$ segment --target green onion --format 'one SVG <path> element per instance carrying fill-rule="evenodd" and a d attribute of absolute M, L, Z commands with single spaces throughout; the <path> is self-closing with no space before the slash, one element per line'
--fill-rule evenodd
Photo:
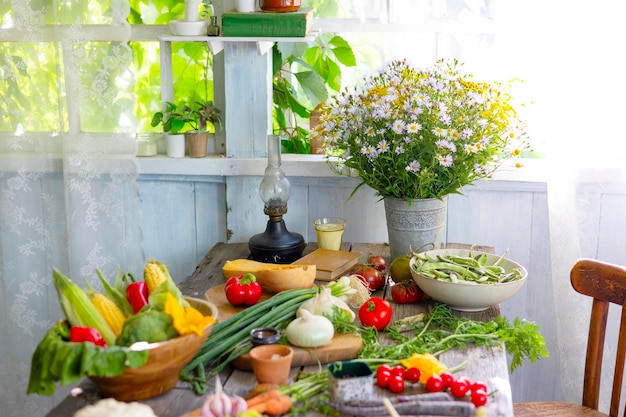
<path fill-rule="evenodd" d="M 310 289 L 296 289 L 283 291 L 266 300 L 249 307 L 214 326 L 209 337 L 196 355 L 182 371 L 181 379 L 187 381 L 193 381 L 194 390 L 199 394 L 203 393 L 202 381 L 188 374 L 196 369 L 200 364 L 209 370 L 203 380 L 206 387 L 206 378 L 214 376 L 233 360 L 249 351 L 253 345 L 249 340 L 250 330 L 259 327 L 272 327 L 282 330 L 296 317 L 297 310 L 305 301 L 314 297 L 320 289 L 311 287 Z M 328 284 L 332 294 L 337 297 L 355 292 L 350 286 L 350 280 L 345 277 Z"/>

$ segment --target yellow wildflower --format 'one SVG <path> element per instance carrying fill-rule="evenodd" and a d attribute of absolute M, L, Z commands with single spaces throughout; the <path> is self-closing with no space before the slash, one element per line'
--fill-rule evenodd
<path fill-rule="evenodd" d="M 420 382 L 425 385 L 427 381 L 432 375 L 439 375 L 447 370 L 446 365 L 439 361 L 436 357 L 429 353 L 423 354 L 414 353 L 410 358 L 400 360 L 401 364 L 407 369 L 412 368 L 416 368 L 420 370 Z"/>
<path fill-rule="evenodd" d="M 196 309 L 190 306 L 185 308 L 183 308 L 177 299 L 171 293 L 167 293 L 167 297 L 165 305 L 165 313 L 172 317 L 174 327 L 178 332 L 182 336 L 187 334 L 194 333 L 201 337 L 206 326 L 215 323 L 215 319 L 211 316 L 204 316 Z"/>

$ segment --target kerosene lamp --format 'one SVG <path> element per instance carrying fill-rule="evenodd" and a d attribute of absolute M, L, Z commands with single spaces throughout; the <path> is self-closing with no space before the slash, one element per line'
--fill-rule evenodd
<path fill-rule="evenodd" d="M 281 140 L 279 135 L 268 135 L 268 165 L 265 170 L 264 176 L 259 188 L 260 196 L 264 204 L 264 212 L 269 218 L 264 232 L 253 236 L 249 239 L 250 258 L 260 262 L 283 263 L 290 263 L 300 258 L 306 245 L 302 235 L 288 231 L 282 216 L 287 213 L 287 204 L 290 194 L 290 184 L 281 165 Z"/>

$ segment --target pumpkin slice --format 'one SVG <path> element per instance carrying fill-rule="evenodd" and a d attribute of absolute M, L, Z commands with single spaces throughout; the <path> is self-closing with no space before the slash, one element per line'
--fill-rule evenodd
<path fill-rule="evenodd" d="M 312 265 L 276 264 L 266 263 L 245 259 L 228 260 L 223 267 L 223 271 L 224 275 L 227 279 L 233 276 L 239 276 L 248 273 L 254 274 L 257 280 L 264 289 L 275 293 L 289 289 L 304 288 L 312 288 L 316 274 L 316 266 Z"/>

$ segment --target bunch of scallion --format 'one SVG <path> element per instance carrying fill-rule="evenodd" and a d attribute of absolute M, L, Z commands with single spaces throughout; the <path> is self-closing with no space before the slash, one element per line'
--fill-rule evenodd
<path fill-rule="evenodd" d="M 196 355 L 182 371 L 181 379 L 192 383 L 194 391 L 199 394 L 203 394 L 206 390 L 206 384 L 207 378 L 217 375 L 224 367 L 238 357 L 248 352 L 252 347 L 249 337 L 251 329 L 262 327 L 272 327 L 282 330 L 295 318 L 297 310 L 305 301 L 314 297 L 320 288 L 311 288 L 309 289 L 296 289 L 283 291 L 266 300 L 249 307 L 214 326 L 209 337 Z M 338 280 L 328 284 L 333 296 L 339 297 L 351 295 L 357 291 L 351 287 L 349 277 L 343 277 Z"/>

